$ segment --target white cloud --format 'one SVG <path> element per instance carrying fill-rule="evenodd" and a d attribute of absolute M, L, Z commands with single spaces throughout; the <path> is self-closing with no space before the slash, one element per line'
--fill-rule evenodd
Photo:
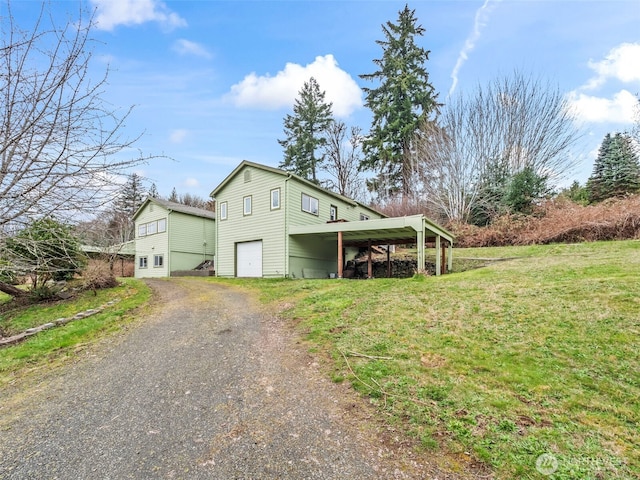
<path fill-rule="evenodd" d="M 617 93 L 611 99 L 587 95 L 576 91 L 570 92 L 568 98 L 570 103 L 573 107 L 579 119 L 586 122 L 601 123 L 607 122 L 625 124 L 633 123 L 635 109 L 637 102 L 637 98 L 630 92 L 626 90 L 622 90 Z"/>
<path fill-rule="evenodd" d="M 159 0 L 90 0 L 96 7 L 96 22 L 99 29 L 111 31 L 118 25 L 130 26 L 142 24 L 151 21 L 157 22 L 164 28 L 169 30 L 187 25 L 186 21 L 177 14 L 169 10 L 165 3 Z"/>
<path fill-rule="evenodd" d="M 326 92 L 325 101 L 333 103 L 333 112 L 336 116 L 343 117 L 347 116 L 362 105 L 362 91 L 350 75 L 339 67 L 332 54 L 316 57 L 313 63 L 304 66 L 292 63 L 286 63 L 285 68 L 273 76 L 267 75 L 259 76 L 254 73 L 249 74 L 240 82 L 232 86 L 230 93 L 226 96 L 237 106 L 270 109 L 275 109 L 293 105 L 296 98 L 304 83 L 313 77 L 317 80 L 321 90 Z"/>
<path fill-rule="evenodd" d="M 489 16 L 495 5 L 491 5 L 492 0 L 485 0 L 484 3 L 476 12 L 473 29 L 467 38 L 463 47 L 459 53 L 458 59 L 450 76 L 452 79 L 452 84 L 449 91 L 448 96 L 451 96 L 455 91 L 458 81 L 458 75 L 461 68 L 468 58 L 470 52 L 474 49 L 476 44 L 480 38 L 482 29 L 488 22 Z"/>
<path fill-rule="evenodd" d="M 596 62 L 592 60 L 588 61 L 588 66 L 598 74 L 589 80 L 583 89 L 592 89 L 602 86 L 608 79 L 616 79 L 625 83 L 640 82 L 640 43 L 623 43 L 610 50 L 608 54 L 603 60 Z"/>
<path fill-rule="evenodd" d="M 169 138 L 170 142 L 175 144 L 179 144 L 180 143 L 187 137 L 188 133 L 189 132 L 185 129 L 176 129 L 171 132 Z"/>
<path fill-rule="evenodd" d="M 205 47 L 195 42 L 190 41 L 185 39 L 178 39 L 173 45 L 171 49 L 181 55 L 191 55 L 209 59 L 213 56 L 207 51 Z"/>
<path fill-rule="evenodd" d="M 200 183 L 197 179 L 193 178 L 188 178 L 181 184 L 185 187 L 196 188 L 200 187 Z"/>

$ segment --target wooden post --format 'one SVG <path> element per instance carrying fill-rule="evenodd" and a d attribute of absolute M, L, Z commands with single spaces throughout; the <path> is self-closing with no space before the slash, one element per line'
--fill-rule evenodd
<path fill-rule="evenodd" d="M 436 239 L 435 246 L 436 250 L 435 255 L 435 260 L 436 264 L 435 269 L 435 273 L 437 276 L 441 275 L 441 239 L 440 235 L 436 235 Z"/>
<path fill-rule="evenodd" d="M 441 274 L 445 274 L 446 272 L 446 250 L 445 248 L 441 248 Z"/>
<path fill-rule="evenodd" d="M 369 279 L 373 278 L 372 265 L 372 250 L 371 239 L 369 239 L 368 242 L 368 277 Z"/>
<path fill-rule="evenodd" d="M 449 242 L 448 247 L 448 272 L 452 272 L 453 268 L 453 247 L 452 242 Z"/>
<path fill-rule="evenodd" d="M 391 278 L 391 271 L 390 252 L 390 245 L 387 245 L 387 278 Z"/>
<path fill-rule="evenodd" d="M 343 233 L 342 231 L 338 231 L 338 253 L 337 251 L 338 257 L 338 273 L 337 271 L 338 278 L 343 278 Z"/>

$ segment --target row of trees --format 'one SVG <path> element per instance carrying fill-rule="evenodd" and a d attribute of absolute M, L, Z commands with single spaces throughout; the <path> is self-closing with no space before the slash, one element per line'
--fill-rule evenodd
<path fill-rule="evenodd" d="M 377 42 L 382 48 L 382 57 L 374 60 L 377 71 L 359 77 L 377 83 L 376 88 L 365 88 L 367 106 L 372 112 L 371 129 L 366 135 L 354 128 L 350 138 L 346 139 L 347 125 L 332 118 L 332 103 L 325 103 L 325 95 L 314 78 L 305 83 L 294 105 L 293 114 L 284 118 L 285 139 L 279 141 L 284 148 L 283 168 L 348 196 L 361 197 L 365 191 L 361 177 L 362 172 L 371 172 L 375 175 L 366 181 L 367 190 L 379 207 L 400 203 L 407 209 L 429 212 L 447 221 L 486 224 L 505 212 L 530 213 L 538 201 L 550 195 L 555 187 L 575 166 L 572 152 L 582 135 L 566 98 L 556 86 L 517 72 L 477 87 L 469 93 L 450 98 L 446 105 L 440 104 L 425 67 L 430 52 L 417 45 L 416 39 L 424 34 L 424 28 L 417 23 L 415 12 L 404 6 L 396 23 L 388 22 L 382 26 L 384 39 Z M 616 158 L 628 158 L 634 144 L 617 134 L 607 147 L 608 167 L 598 161 L 588 188 L 592 202 L 609 195 L 635 191 L 633 161 L 618 165 Z M 622 186 L 618 178 L 623 170 L 627 173 L 628 185 Z M 329 180 L 318 180 L 321 172 L 328 174 Z"/>

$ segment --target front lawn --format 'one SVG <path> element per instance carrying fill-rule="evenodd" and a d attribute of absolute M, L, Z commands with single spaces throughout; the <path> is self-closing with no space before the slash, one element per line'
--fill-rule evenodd
<path fill-rule="evenodd" d="M 98 290 L 96 296 L 90 291 L 84 292 L 77 297 L 67 301 L 61 301 L 48 304 L 39 304 L 7 311 L 0 314 L 0 327 L 6 336 L 18 333 L 26 329 L 50 322 L 61 317 L 70 317 L 85 310 L 94 309 L 112 300 L 117 301 L 98 314 L 41 332 L 16 345 L 0 348 L 0 388 L 17 379 L 27 370 L 36 369 L 62 359 L 70 357 L 84 345 L 107 333 L 117 331 L 131 319 L 128 315 L 133 309 L 148 302 L 151 294 L 150 290 L 142 281 L 131 279 L 122 279 L 120 286 L 110 289 Z"/>
<path fill-rule="evenodd" d="M 496 472 L 497 478 L 544 478 L 535 467 L 538 457 L 547 452 L 558 464 L 539 463 L 540 469 L 558 467 L 549 479 L 639 478 L 640 474 L 640 450 L 637 445 L 640 410 L 640 241 L 626 241 L 563 245 L 455 250 L 455 254 L 467 258 L 517 258 L 492 263 L 487 267 L 441 277 L 419 277 L 403 280 L 287 280 L 225 281 L 260 289 L 266 302 L 280 305 L 286 315 L 304 331 L 314 350 L 328 353 L 335 363 L 334 381 L 348 380 L 379 409 L 382 417 L 406 430 L 423 449 L 437 449 L 447 454 L 453 463 L 480 460 Z"/>

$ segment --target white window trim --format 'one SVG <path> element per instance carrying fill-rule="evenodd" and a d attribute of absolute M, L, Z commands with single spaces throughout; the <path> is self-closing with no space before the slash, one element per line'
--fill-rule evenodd
<path fill-rule="evenodd" d="M 368 215 L 361 213 L 360 216 L 360 220 L 363 221 L 370 220 L 370 219 L 369 215 Z"/>
<path fill-rule="evenodd" d="M 139 224 L 138 227 L 138 237 L 143 237 L 147 235 L 147 228 L 146 224 Z"/>
<path fill-rule="evenodd" d="M 252 214 L 252 195 L 247 196 L 243 197 L 243 214 L 244 216 L 248 216 Z M 249 207 L 247 211 L 247 200 L 249 201 L 248 205 Z"/>
<path fill-rule="evenodd" d="M 158 254 L 154 255 L 154 268 L 162 268 L 164 265 L 163 259 L 163 255 L 161 254 Z M 159 263 L 158 260 L 158 259 L 160 259 Z"/>
<path fill-rule="evenodd" d="M 336 221 L 338 218 L 338 207 L 335 205 L 330 205 L 330 220 L 332 221 Z"/>
<path fill-rule="evenodd" d="M 228 206 L 227 202 L 223 202 L 221 203 L 220 204 L 220 220 L 227 220 L 228 216 Z"/>
<path fill-rule="evenodd" d="M 281 201 L 280 188 L 275 188 L 277 189 L 272 189 L 270 193 L 270 209 L 272 210 L 276 210 L 280 209 Z M 277 203 L 278 204 L 274 205 L 274 193 L 278 194 L 277 195 Z"/>
<path fill-rule="evenodd" d="M 319 200 L 316 198 L 304 193 L 302 193 L 301 202 L 301 207 L 302 211 L 310 214 L 318 216 L 319 214 Z M 304 201 L 305 197 L 309 198 L 309 210 L 305 209 Z M 312 200 L 315 200 L 316 207 L 315 212 L 312 204 Z"/>
<path fill-rule="evenodd" d="M 140 269 L 144 269 L 148 268 L 148 257 L 146 256 L 140 256 L 138 259 L 138 266 Z M 144 264 L 144 265 L 141 264 L 145 263 Z"/>
<path fill-rule="evenodd" d="M 163 218 L 158 220 L 158 233 L 162 233 L 166 232 L 166 218 Z"/>
<path fill-rule="evenodd" d="M 158 228 L 157 221 L 155 221 L 147 223 L 147 235 L 152 235 L 157 233 Z"/>

